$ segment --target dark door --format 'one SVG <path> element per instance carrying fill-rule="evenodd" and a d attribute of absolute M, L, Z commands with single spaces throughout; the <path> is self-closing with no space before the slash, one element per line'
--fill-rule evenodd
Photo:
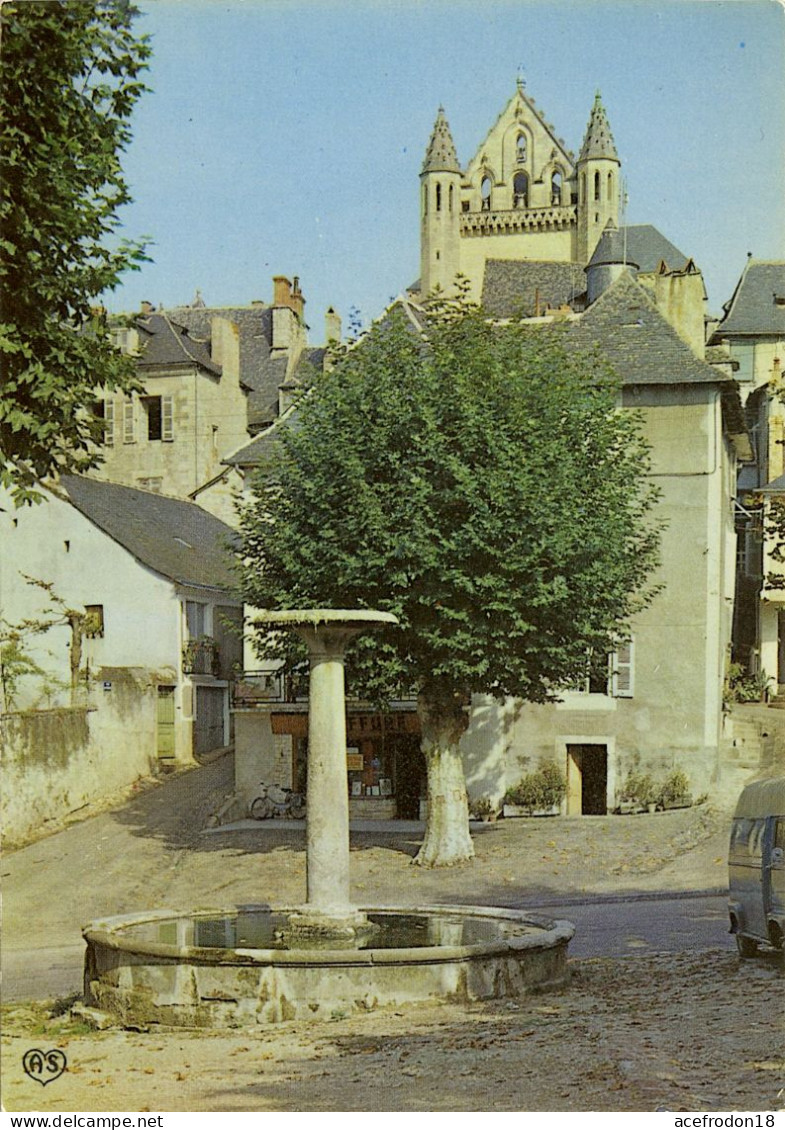
<path fill-rule="evenodd" d="M 568 814 L 605 815 L 607 811 L 607 746 L 603 744 L 567 745 L 568 763 Z"/>

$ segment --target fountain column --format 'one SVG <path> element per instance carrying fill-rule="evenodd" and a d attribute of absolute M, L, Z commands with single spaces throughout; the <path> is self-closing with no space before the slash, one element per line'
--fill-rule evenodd
<path fill-rule="evenodd" d="M 346 756 L 344 657 L 347 644 L 358 633 L 398 621 L 392 614 L 373 611 L 319 610 L 264 612 L 256 621 L 261 625 L 295 630 L 308 646 L 310 669 L 306 833 L 307 897 L 301 912 L 290 919 L 292 929 L 331 933 L 353 933 L 367 921 L 350 903 L 349 856 L 349 807 Z"/>

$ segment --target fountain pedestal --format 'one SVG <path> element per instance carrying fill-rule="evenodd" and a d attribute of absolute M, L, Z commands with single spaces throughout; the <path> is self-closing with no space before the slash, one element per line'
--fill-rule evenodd
<path fill-rule="evenodd" d="M 367 611 L 313 610 L 263 613 L 259 622 L 269 629 L 296 630 L 308 645 L 311 667 L 307 815 L 307 900 L 304 906 L 274 908 L 266 904 L 196 912 L 156 911 L 107 919 L 86 926 L 85 995 L 87 1002 L 116 1013 L 126 1021 L 205 1027 L 248 1025 L 328 1018 L 337 1010 L 351 1012 L 418 1001 L 473 1000 L 520 996 L 531 989 L 565 984 L 567 947 L 574 930 L 568 922 L 540 920 L 518 910 L 484 907 L 353 907 L 349 898 L 349 833 L 343 652 L 356 633 L 397 621 L 391 614 Z"/>
<path fill-rule="evenodd" d="M 255 623 L 272 629 L 283 628 L 295 631 L 308 647 L 310 671 L 306 830 L 307 854 L 307 890 L 305 906 L 289 918 L 292 935 L 307 933 L 352 937 L 359 931 L 370 929 L 366 916 L 353 907 L 350 900 L 349 857 L 349 807 L 347 783 L 344 656 L 348 642 L 358 634 L 384 625 L 398 623 L 394 615 L 385 612 L 317 609 L 263 612 Z"/>

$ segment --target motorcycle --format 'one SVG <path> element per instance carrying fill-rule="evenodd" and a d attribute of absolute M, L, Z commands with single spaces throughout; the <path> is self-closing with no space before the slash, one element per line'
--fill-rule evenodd
<path fill-rule="evenodd" d="M 273 784 L 268 785 L 260 781 L 257 794 L 252 800 L 249 807 L 250 817 L 259 820 L 277 818 L 291 819 L 305 817 L 305 799 L 303 795 L 289 788 Z"/>

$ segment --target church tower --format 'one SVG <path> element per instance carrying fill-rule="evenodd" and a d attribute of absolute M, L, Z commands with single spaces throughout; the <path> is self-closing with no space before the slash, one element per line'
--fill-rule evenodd
<path fill-rule="evenodd" d="M 619 172 L 620 164 L 604 107 L 598 90 L 594 102 L 582 147 L 577 161 L 578 185 L 576 259 L 583 264 L 588 263 L 607 225 L 617 229 L 619 214 Z"/>
<path fill-rule="evenodd" d="M 461 171 L 444 109 L 440 106 L 421 172 L 421 265 L 420 294 L 426 298 L 437 286 L 444 292 L 451 291 L 460 268 L 460 213 Z"/>

